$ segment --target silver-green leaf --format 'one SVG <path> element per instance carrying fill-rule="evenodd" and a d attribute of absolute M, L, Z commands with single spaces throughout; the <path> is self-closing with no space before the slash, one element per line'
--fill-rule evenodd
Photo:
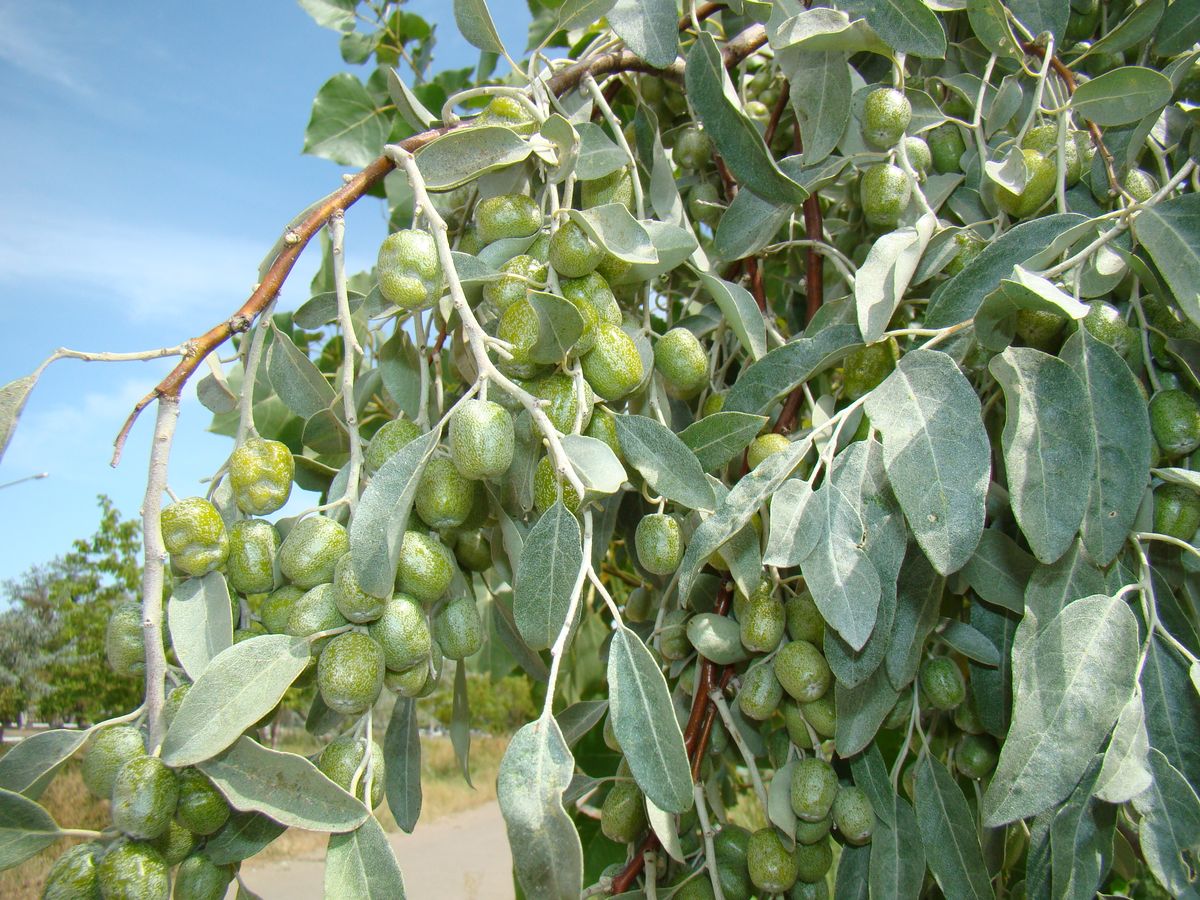
<path fill-rule="evenodd" d="M 64 836 L 50 814 L 39 805 L 21 794 L 6 790 L 0 789 L 0 870 L 8 869 L 24 861 Z"/>
<path fill-rule="evenodd" d="M 402 875 L 386 833 L 374 817 L 368 817 L 357 829 L 330 835 L 325 863 L 324 894 L 326 900 L 404 900 L 405 892 Z"/>
<path fill-rule="evenodd" d="M 0 789 L 22 794 L 36 800 L 57 771 L 79 748 L 91 733 L 92 729 L 79 729 L 75 730 L 55 729 L 34 734 L 19 742 L 0 758 Z"/>
<path fill-rule="evenodd" d="M 388 726 L 383 747 L 385 760 L 386 796 L 389 809 L 401 829 L 411 834 L 419 818 L 422 804 L 422 792 L 420 775 L 421 749 L 416 713 L 416 700 L 409 698 L 398 698 Z"/>
<path fill-rule="evenodd" d="M 429 189 L 435 191 L 448 191 L 474 180 L 482 175 L 524 161 L 531 153 L 530 144 L 511 130 L 502 126 L 481 125 L 450 131 L 425 145 L 414 154 L 416 161 Z M 481 6 L 484 0 L 476 0 Z"/>
<path fill-rule="evenodd" d="M 1200 846 L 1200 801 L 1193 786 L 1157 749 L 1151 749 L 1149 758 L 1153 779 L 1152 785 L 1132 802 L 1143 818 L 1139 831 L 1141 849 L 1150 868 L 1160 883 L 1175 896 L 1181 898 L 1195 898 L 1197 894 L 1195 863 L 1196 846 Z"/>
<path fill-rule="evenodd" d="M 635 415 L 616 415 L 614 419 L 621 449 L 628 462 L 642 474 L 650 488 L 659 494 L 690 509 L 712 510 L 715 505 L 713 493 L 695 453 L 671 430 L 657 421 L 648 417 Z"/>
<path fill-rule="evenodd" d="M 960 788 L 940 761 L 925 753 L 917 764 L 915 799 L 917 823 L 924 846 L 929 867 L 945 897 L 990 900 L 994 895 L 984 861 L 974 817 Z"/>
<path fill-rule="evenodd" d="M 179 582 L 167 605 L 167 619 L 172 644 L 181 665 L 193 681 L 198 679 L 213 658 L 233 644 L 233 627 L 231 602 L 224 576 L 219 572 L 211 572 L 200 578 L 191 578 Z"/>
<path fill-rule="evenodd" d="M 1173 87 L 1169 78 L 1154 69 L 1137 66 L 1124 66 L 1104 73 L 1079 85 L 1071 99 L 1071 105 L 1075 112 L 1099 126 L 1121 125 L 1139 121 L 1161 109 L 1171 98 Z"/>
<path fill-rule="evenodd" d="M 557 500 L 537 521 L 525 540 L 516 569 L 513 607 L 515 620 L 521 635 L 532 650 L 540 650 L 551 647 L 564 623 L 571 596 L 583 563 L 580 525 L 561 500 Z"/>
<path fill-rule="evenodd" d="M 712 471 L 723 466 L 744 450 L 761 430 L 767 417 L 723 410 L 704 417 L 691 424 L 678 434 L 681 441 L 692 450 L 704 471 Z"/>

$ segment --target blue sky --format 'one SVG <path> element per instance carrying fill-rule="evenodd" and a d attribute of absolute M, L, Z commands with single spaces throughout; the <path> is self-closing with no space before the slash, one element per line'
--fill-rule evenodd
<path fill-rule="evenodd" d="M 313 96 L 325 80 L 340 69 L 369 73 L 341 62 L 335 33 L 317 27 L 293 0 L 209 0 L 203 3 L 124 2 L 89 5 L 58 0 L 0 0 L 0 299 L 0 320 L 4 325 L 0 385 L 27 374 L 56 348 L 123 351 L 175 345 L 221 320 L 241 304 L 255 280 L 258 264 L 288 220 L 308 203 L 337 186 L 342 169 L 299 152 Z M 67 550 L 72 539 L 92 534 L 98 519 L 95 495 L 109 494 L 127 517 L 137 515 L 144 486 L 153 411 L 148 409 L 132 432 L 120 468 L 109 468 L 111 442 L 132 405 L 170 369 L 170 362 L 106 364 L 63 360 L 50 367 L 35 388 L 12 443 L 0 464 L 0 485 L 45 470 L 51 477 L 0 489 L 0 581 Z M 170 467 L 169 484 L 181 496 L 200 492 L 199 481 L 217 469 L 232 444 L 204 431 L 209 417 L 188 386 Z M 475 63 L 478 54 L 456 33 L 448 1 L 416 0 L 406 8 L 438 23 L 435 68 L 461 67 Z M 346 218 L 350 270 L 369 267 L 385 230 L 380 202 L 366 199 Z M 516 52 L 523 48 L 529 17 L 523 0 L 492 0 L 492 10 L 503 39 Z M 302 258 L 281 296 L 284 309 L 304 302 L 316 257 Z"/>

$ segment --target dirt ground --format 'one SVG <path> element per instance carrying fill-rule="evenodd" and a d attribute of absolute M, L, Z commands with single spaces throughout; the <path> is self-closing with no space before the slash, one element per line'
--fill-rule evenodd
<path fill-rule="evenodd" d="M 499 805 L 493 802 L 425 824 L 419 824 L 411 836 L 398 831 L 389 835 L 403 874 L 408 900 L 512 900 L 511 858 Z M 243 865 L 242 876 L 248 887 L 267 900 L 303 900 L 323 897 L 324 862 L 320 857 Z"/>

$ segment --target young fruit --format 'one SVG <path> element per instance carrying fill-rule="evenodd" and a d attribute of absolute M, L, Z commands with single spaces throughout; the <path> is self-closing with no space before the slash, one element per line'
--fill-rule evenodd
<path fill-rule="evenodd" d="M 229 476 L 235 502 L 241 511 L 252 516 L 265 515 L 276 511 L 286 504 L 291 491 L 295 467 L 293 455 L 286 445 L 278 441 L 255 438 L 246 441 L 234 450 L 229 462 Z"/>
<path fill-rule="evenodd" d="M 1088 303 L 1089 311 L 1081 321 L 1082 325 L 1097 339 L 1109 345 L 1127 360 L 1136 359 L 1140 352 L 1140 343 L 1137 331 L 1127 323 L 1124 317 L 1116 307 L 1104 300 L 1093 300 Z"/>
<path fill-rule="evenodd" d="M 669 390 L 674 396 L 685 399 L 695 396 L 708 382 L 708 359 L 701 344 L 694 334 L 686 328 L 676 327 L 663 334 L 654 345 L 655 368 L 662 376 Z"/>
<path fill-rule="evenodd" d="M 483 299 L 494 307 L 501 314 L 517 301 L 526 299 L 530 290 L 537 290 L 545 286 L 548 273 L 546 263 L 527 254 L 523 254 L 514 257 L 502 265 L 499 270 L 502 274 L 500 279 L 485 284 L 482 293 Z"/>
<path fill-rule="evenodd" d="M 955 235 L 954 242 L 957 248 L 957 252 L 945 266 L 944 271 L 948 276 L 955 276 L 968 266 L 974 259 L 978 257 L 987 244 L 972 231 L 966 230 Z"/>
<path fill-rule="evenodd" d="M 482 647 L 483 635 L 483 626 L 475 601 L 469 597 L 453 601 L 444 607 L 434 620 L 433 635 L 446 658 L 461 660 L 473 655 Z"/>
<path fill-rule="evenodd" d="M 827 761 L 812 757 L 808 757 L 797 762 L 793 769 L 789 795 L 793 812 L 801 819 L 808 822 L 819 822 L 829 815 L 838 792 L 837 776 L 832 767 Z"/>
<path fill-rule="evenodd" d="M 131 841 L 112 846 L 104 855 L 97 866 L 97 880 L 99 887 L 99 896 L 107 900 L 165 900 L 169 893 L 169 876 L 167 864 L 160 853 L 149 844 L 139 841 Z"/>
<path fill-rule="evenodd" d="M 824 696 L 832 681 L 832 673 L 823 655 L 817 647 L 806 641 L 790 641 L 774 657 L 774 671 L 784 690 L 792 697 L 801 702 L 810 702 Z"/>
<path fill-rule="evenodd" d="M 880 148 L 889 148 L 898 143 L 911 121 L 912 115 L 912 105 L 903 93 L 893 88 L 879 88 L 868 94 L 864 103 L 861 123 L 863 137 L 869 143 Z"/>
<path fill-rule="evenodd" d="M 859 846 L 869 842 L 872 836 L 875 816 L 869 800 L 864 791 L 856 786 L 844 787 L 838 789 L 832 808 L 833 821 L 845 841 L 850 844 Z"/>
<path fill-rule="evenodd" d="M 389 670 L 385 671 L 384 682 L 386 688 L 401 697 L 411 698 L 420 696 L 428 684 L 430 667 L 428 660 L 400 672 Z"/>
<path fill-rule="evenodd" d="M 539 318 L 531 303 L 526 299 L 521 299 L 509 306 L 501 316 L 496 329 L 496 337 L 508 343 L 510 358 L 501 361 L 500 366 L 505 373 L 520 378 L 532 378 L 545 367 L 531 359 L 531 353 L 538 340 L 539 334 Z"/>
<path fill-rule="evenodd" d="M 632 842 L 646 827 L 645 802 L 643 793 L 633 780 L 615 782 L 601 807 L 600 827 L 605 836 L 616 843 L 623 844 Z"/>
<path fill-rule="evenodd" d="M 414 507 L 421 520 L 431 528 L 441 530 L 455 527 L 464 523 L 470 513 L 474 502 L 474 495 L 477 485 L 461 474 L 453 461 L 446 457 L 435 457 L 429 460 L 422 475 L 415 496 Z"/>
<path fill-rule="evenodd" d="M 334 637 L 322 651 L 318 661 L 317 686 L 326 705 L 333 711 L 350 716 L 361 715 L 373 706 L 382 689 L 384 670 L 384 653 L 379 644 L 369 636 L 358 632 L 347 632 Z"/>
<path fill-rule="evenodd" d="M 81 767 L 81 775 L 85 785 L 96 797 L 105 799 L 110 797 L 117 772 L 129 761 L 146 755 L 142 734 L 136 727 L 125 725 L 104 727 L 91 739 Z"/>
<path fill-rule="evenodd" d="M 176 820 L 191 833 L 204 836 L 214 834 L 226 823 L 231 811 L 228 802 L 207 777 L 197 769 L 187 768 L 178 773 L 178 801 L 175 813 Z"/>
<path fill-rule="evenodd" d="M 779 706 L 783 696 L 783 689 L 772 666 L 765 662 L 751 667 L 742 678 L 742 685 L 737 697 L 740 710 L 746 717 L 758 721 L 763 721 L 769 718 Z"/>
<path fill-rule="evenodd" d="M 661 654 L 665 659 L 672 660 L 682 659 L 691 653 L 692 647 L 687 635 L 686 627 L 689 616 L 688 611 L 681 609 L 673 609 L 665 614 L 659 636 Z"/>
<path fill-rule="evenodd" d="M 930 147 L 923 138 L 909 135 L 903 138 L 902 143 L 910 164 L 922 182 L 932 165 L 932 156 Z"/>
<path fill-rule="evenodd" d="M 1017 311 L 1015 333 L 1024 345 L 1040 349 L 1046 352 L 1052 352 L 1058 348 L 1060 335 L 1067 320 L 1065 316 L 1050 310 L 1023 309 Z"/>
<path fill-rule="evenodd" d="M 833 852 L 829 839 L 825 838 L 809 842 L 799 842 L 795 852 L 798 882 L 813 884 L 824 881 L 826 875 L 832 866 L 833 858 Z"/>
<path fill-rule="evenodd" d="M 1136 202 L 1146 203 L 1159 187 L 1154 178 L 1142 169 L 1132 167 L 1127 173 L 1123 182 L 1123 186 Z"/>
<path fill-rule="evenodd" d="M 280 547 L 278 558 L 281 573 L 294 585 L 307 589 L 332 581 L 338 560 L 349 551 L 349 539 L 346 529 L 334 519 L 319 515 L 304 518 L 292 528 Z"/>
<path fill-rule="evenodd" d="M 176 810 L 179 794 L 178 780 L 175 772 L 170 769 L 157 757 L 143 756 L 132 759 L 118 770 L 112 789 L 112 820 L 115 827 L 129 836 L 138 839 L 154 839 L 165 831 Z"/>
<path fill-rule="evenodd" d="M 512 462 L 515 444 L 515 433 L 511 414 L 503 407 L 492 401 L 473 399 L 461 404 L 451 417 L 449 425 L 449 442 L 451 458 L 461 476 L 474 480 L 498 477 L 508 470 Z"/>
<path fill-rule="evenodd" d="M 532 135 L 537 129 L 537 123 L 529 110 L 513 97 L 493 97 L 472 124 L 485 125 L 497 125 L 506 127 L 523 136 Z"/>
<path fill-rule="evenodd" d="M 368 473 L 373 473 L 379 470 L 387 460 L 421 434 L 420 427 L 410 420 L 402 417 L 385 423 L 372 437 L 363 456 Z"/>
<path fill-rule="evenodd" d="M 697 126 L 689 125 L 677 134 L 672 149 L 672 161 L 682 169 L 697 170 L 703 168 L 711 162 L 713 154 L 711 141 L 706 133 Z"/>
<path fill-rule="evenodd" d="M 1200 495 L 1187 486 L 1171 483 L 1165 483 L 1154 489 L 1154 531 L 1190 543 L 1200 525 Z"/>
<path fill-rule="evenodd" d="M 293 604 L 287 623 L 286 633 L 296 637 L 307 637 L 318 632 L 335 629 L 349 624 L 338 610 L 336 600 L 336 588 L 327 582 L 310 589 Z M 317 655 L 328 643 L 330 638 L 325 636 L 311 645 L 312 653 Z"/>
<path fill-rule="evenodd" d="M 362 763 L 367 742 L 349 735 L 341 735 L 329 743 L 321 753 L 318 762 L 318 767 L 328 778 L 349 791 L 352 780 Z M 382 802 L 385 790 L 385 759 L 381 746 L 372 740 L 370 765 L 372 770 L 371 807 L 375 808 Z M 361 801 L 365 796 L 366 778 L 364 771 L 354 793 Z"/>
<path fill-rule="evenodd" d="M 386 301 L 407 310 L 424 309 L 436 302 L 443 290 L 444 275 L 434 238 L 427 232 L 415 229 L 407 229 L 390 234 L 381 245 L 378 256 L 376 271 L 381 294 Z"/>
<path fill-rule="evenodd" d="M 493 566 L 493 559 L 490 542 L 481 530 L 460 533 L 456 538 L 453 549 L 456 560 L 462 569 L 472 572 L 485 572 Z"/>
<path fill-rule="evenodd" d="M 1025 218 L 1036 212 L 1054 193 L 1057 177 L 1057 166 L 1055 161 L 1032 149 L 1023 149 L 1022 152 L 1028 173 L 1026 184 L 1020 192 L 1014 192 L 1001 185 L 995 185 L 996 202 L 1004 212 L 1015 218 Z"/>
<path fill-rule="evenodd" d="M 798 707 L 801 714 L 806 721 L 821 738 L 834 738 L 836 727 L 836 709 L 833 694 L 827 691 L 824 696 L 813 701 L 799 703 Z"/>
<path fill-rule="evenodd" d="M 1182 390 L 1173 389 L 1157 392 L 1150 401 L 1149 412 L 1153 435 L 1158 445 L 1167 457 L 1175 458 L 1187 455 L 1200 448 L 1200 404 L 1189 394 Z"/>
<path fill-rule="evenodd" d="M 663 576 L 674 574 L 682 558 L 684 549 L 681 529 L 677 521 L 669 515 L 658 513 L 645 516 L 639 522 L 635 532 L 635 544 L 638 560 L 642 567 L 653 574 Z"/>
<path fill-rule="evenodd" d="M 385 600 L 369 594 L 361 588 L 353 567 L 351 554 L 347 553 L 338 562 L 335 568 L 333 585 L 335 589 L 336 603 L 338 610 L 347 621 L 357 624 L 371 622 L 378 618 L 384 610 Z"/>
<path fill-rule="evenodd" d="M 752 883 L 761 891 L 767 894 L 779 894 L 789 890 L 796 882 L 798 875 L 798 865 L 794 852 L 789 850 L 773 827 L 768 826 L 753 833 L 748 844 L 747 855 L 747 866 Z"/>
<path fill-rule="evenodd" d="M 860 186 L 860 197 L 864 217 L 869 225 L 879 229 L 893 228 L 908 205 L 911 198 L 912 187 L 908 175 L 896 165 L 881 162 L 870 166 L 862 175 Z"/>
<path fill-rule="evenodd" d="M 769 457 L 786 450 L 791 446 L 791 441 L 784 435 L 771 432 L 755 438 L 748 447 L 746 459 L 751 471 Z"/>
<path fill-rule="evenodd" d="M 180 900 L 222 900 L 233 877 L 233 871 L 227 866 L 218 866 L 202 853 L 194 853 L 182 861 L 176 874 L 174 888 L 174 897 Z"/>
<path fill-rule="evenodd" d="M 928 703 L 938 709 L 951 710 L 958 706 L 966 697 L 966 685 L 959 667 L 947 657 L 936 657 L 926 661 L 922 666 L 920 672 L 920 687 Z"/>
<path fill-rule="evenodd" d="M 41 900 L 78 900 L 82 898 L 96 898 L 100 896 L 98 876 L 98 864 L 104 853 L 104 846 L 96 842 L 89 842 L 72 847 L 58 857 L 47 874 Z"/>
<path fill-rule="evenodd" d="M 381 647 L 386 668 L 395 671 L 402 671 L 427 661 L 431 648 L 431 635 L 424 611 L 415 599 L 404 594 L 396 594 L 387 604 L 379 618 L 368 626 L 368 633 Z"/>
<path fill-rule="evenodd" d="M 529 392 L 547 404 L 542 408 L 556 429 L 564 434 L 573 432 L 577 415 L 580 411 L 580 395 L 573 377 L 561 372 L 556 372 L 531 382 L 528 386 Z M 581 427 L 586 427 L 590 422 L 593 412 L 594 394 L 590 386 L 583 382 L 582 413 L 580 417 Z"/>
<path fill-rule="evenodd" d="M 582 205 L 585 209 L 612 203 L 618 203 L 624 206 L 629 212 L 634 213 L 634 195 L 632 178 L 628 167 L 623 167 L 603 177 L 581 182 L 581 195 Z"/>
<path fill-rule="evenodd" d="M 501 239 L 527 237 L 539 231 L 542 225 L 542 215 L 536 204 L 530 197 L 519 194 L 507 194 L 488 198 L 479 202 L 475 209 L 475 222 L 480 240 L 486 245 Z"/>
<path fill-rule="evenodd" d="M 253 594 L 270 592 L 274 587 L 274 563 L 280 544 L 278 533 L 272 523 L 259 519 L 237 521 L 229 531 L 229 552 L 226 571 L 229 586 L 240 594 Z"/>
<path fill-rule="evenodd" d="M 715 900 L 715 894 L 707 870 L 702 870 L 694 875 L 681 885 L 671 894 L 672 900 Z M 725 895 L 728 899 L 730 895 L 727 891 Z"/>
<path fill-rule="evenodd" d="M 535 468 L 533 493 L 534 505 L 539 513 L 544 513 L 560 498 L 567 510 L 573 513 L 577 512 L 581 502 L 577 492 L 565 479 L 560 481 L 554 466 L 549 456 L 543 456 Z"/>
<path fill-rule="evenodd" d="M 305 593 L 303 589 L 293 585 L 284 585 L 271 593 L 262 603 L 259 610 L 259 616 L 261 621 L 268 633 L 277 634 L 286 633 L 288 619 L 295 604 Z"/>
<path fill-rule="evenodd" d="M 961 159 L 966 150 L 966 145 L 958 125 L 948 122 L 933 129 L 927 133 L 927 141 L 934 169 L 939 173 L 961 172 Z"/>
<path fill-rule="evenodd" d="M 687 207 L 690 218 L 694 221 L 702 223 L 715 228 L 721 218 L 723 207 L 721 203 L 720 193 L 716 186 L 709 182 L 703 182 L 693 187 L 688 196 Z"/>
<path fill-rule="evenodd" d="M 592 413 L 591 420 L 584 429 L 584 434 L 605 442 L 619 459 L 624 459 L 617 432 L 615 419 L 612 413 L 603 407 L 595 407 Z"/>
<path fill-rule="evenodd" d="M 897 349 L 893 342 L 882 341 L 865 346 L 851 353 L 846 359 L 843 365 L 843 393 L 848 399 L 855 400 L 864 396 L 880 384 L 894 370 L 897 357 Z"/>
<path fill-rule="evenodd" d="M 604 250 L 592 241 L 585 231 L 573 221 L 568 221 L 561 224 L 550 238 L 549 251 L 549 263 L 559 275 L 565 278 L 580 278 L 594 271 L 603 257 Z"/>
<path fill-rule="evenodd" d="M 785 604 L 785 611 L 787 631 L 793 641 L 803 640 L 815 645 L 822 644 L 824 633 L 824 621 L 810 593 L 806 590 L 789 598 Z"/>
<path fill-rule="evenodd" d="M 1058 139 L 1058 126 L 1054 123 L 1031 128 L 1021 143 L 1022 148 L 1035 150 L 1051 161 L 1057 169 Z M 1067 187 L 1077 183 L 1081 175 L 1081 164 L 1077 145 L 1071 134 L 1067 132 L 1064 143 L 1065 174 Z"/>
<path fill-rule="evenodd" d="M 215 507 L 204 498 L 194 497 L 175 502 L 161 512 L 161 529 L 164 546 L 171 555 L 173 564 L 188 576 L 199 577 L 225 564 L 229 547 L 228 536 L 224 523 Z"/>
<path fill-rule="evenodd" d="M 584 325 L 580 336 L 574 346 L 574 354 L 583 355 L 594 345 L 597 324 L 602 321 L 619 326 L 622 320 L 619 305 L 607 281 L 599 272 L 593 271 L 579 278 L 563 278 L 560 283 L 561 295 L 574 305 L 583 319 Z"/>
<path fill-rule="evenodd" d="M 163 834 L 151 842 L 152 846 L 161 853 L 168 867 L 176 866 L 185 859 L 195 847 L 197 842 L 196 837 L 191 831 L 182 825 L 177 820 L 173 820 Z"/>
<path fill-rule="evenodd" d="M 632 339 L 618 326 L 601 321 L 597 326 L 595 346 L 581 359 L 583 374 L 596 394 L 606 400 L 615 401 L 622 399 L 640 385 L 644 375 L 642 359 Z"/>
<path fill-rule="evenodd" d="M 427 606 L 433 603 L 444 594 L 452 579 L 454 571 L 452 553 L 437 537 L 410 530 L 404 534 L 397 571 L 396 590 L 413 597 Z"/>
<path fill-rule="evenodd" d="M 992 773 L 998 761 L 999 753 L 995 741 L 990 735 L 980 734 L 965 734 L 960 740 L 954 757 L 958 769 L 969 778 L 979 781 Z"/>
<path fill-rule="evenodd" d="M 768 653 L 776 648 L 783 636 L 785 625 L 785 613 L 783 604 L 774 594 L 769 582 L 764 582 L 764 586 L 753 592 L 747 601 L 743 616 L 740 617 L 740 636 L 743 646 L 753 652 Z"/>
<path fill-rule="evenodd" d="M 145 664 L 144 642 L 141 609 L 138 604 L 130 602 L 121 604 L 115 608 L 108 622 L 105 635 L 105 646 L 107 661 L 114 672 L 123 677 L 139 676 L 144 672 Z"/>

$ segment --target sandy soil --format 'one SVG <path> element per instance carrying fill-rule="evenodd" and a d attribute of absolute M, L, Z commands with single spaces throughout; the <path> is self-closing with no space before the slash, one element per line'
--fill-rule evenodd
<path fill-rule="evenodd" d="M 501 814 L 497 803 L 490 803 L 416 828 L 412 836 L 397 832 L 389 835 L 404 877 L 408 900 L 512 900 L 511 858 Z M 248 887 L 267 900 L 319 900 L 323 895 L 324 862 L 319 858 L 245 864 L 241 874 Z"/>

